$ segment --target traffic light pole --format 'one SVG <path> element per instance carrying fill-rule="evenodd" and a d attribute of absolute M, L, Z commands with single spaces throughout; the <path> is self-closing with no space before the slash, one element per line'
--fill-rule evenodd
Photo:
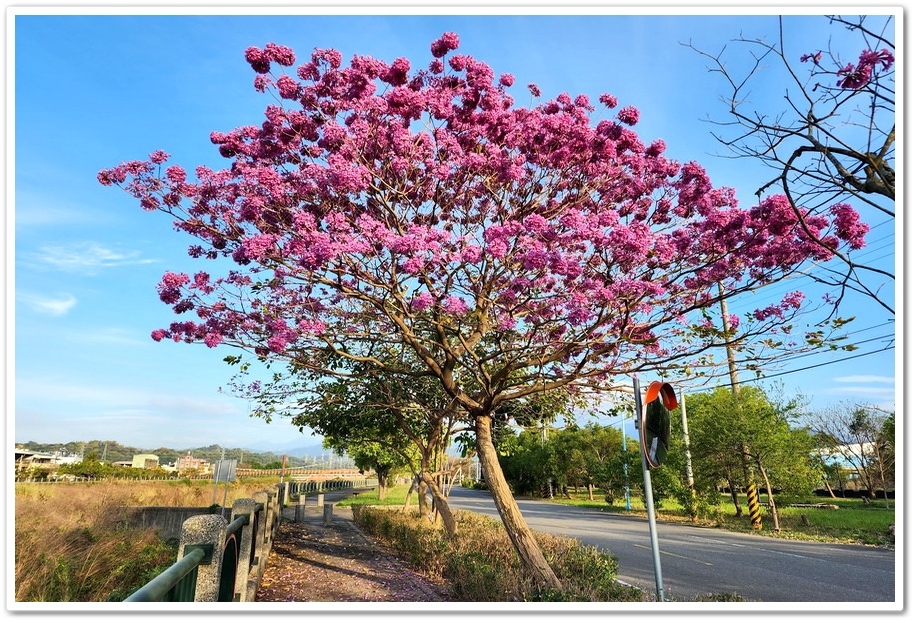
<path fill-rule="evenodd" d="M 649 524 L 650 538 L 655 574 L 657 600 L 664 603 L 664 585 L 661 571 L 659 547 L 656 526 L 654 502 L 649 468 L 644 451 L 640 450 L 641 457 L 648 519 Z M 634 376 L 633 381 L 638 433 L 640 437 L 640 447 L 643 448 L 642 429 L 643 408 L 641 392 L 638 379 Z"/>

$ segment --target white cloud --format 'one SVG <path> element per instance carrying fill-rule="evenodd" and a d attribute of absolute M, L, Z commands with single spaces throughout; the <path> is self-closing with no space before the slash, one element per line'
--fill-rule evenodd
<path fill-rule="evenodd" d="M 77 303 L 77 299 L 68 293 L 56 298 L 33 294 L 22 293 L 17 295 L 18 300 L 32 308 L 36 312 L 40 314 L 54 316 L 62 316 L 67 314 Z"/>
<path fill-rule="evenodd" d="M 838 393 L 864 395 L 893 395 L 893 389 L 885 386 L 877 386 L 857 385 L 855 386 L 848 386 L 835 388 Z"/>
<path fill-rule="evenodd" d="M 139 252 L 133 251 L 121 251 L 108 248 L 94 242 L 82 242 L 65 245 L 47 245 L 39 247 L 38 252 L 26 254 L 25 259 L 31 266 L 49 267 L 63 271 L 72 273 L 95 274 L 100 270 L 113 267 L 154 263 L 155 260 L 141 258 Z"/>
<path fill-rule="evenodd" d="M 835 382 L 842 383 L 879 383 L 892 384 L 896 381 L 894 377 L 871 375 L 853 375 L 851 376 L 847 376 L 837 377 L 833 379 Z"/>

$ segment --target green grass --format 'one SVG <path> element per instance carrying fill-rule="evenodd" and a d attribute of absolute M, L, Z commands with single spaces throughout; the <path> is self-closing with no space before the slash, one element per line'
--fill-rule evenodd
<path fill-rule="evenodd" d="M 760 500 L 763 522 L 761 530 L 753 529 L 747 516 L 746 495 L 738 496 L 744 515 L 737 518 L 730 496 L 723 495 L 718 506 L 706 517 L 692 522 L 684 510 L 673 500 L 663 500 L 655 515 L 659 521 L 688 522 L 738 532 L 762 534 L 769 537 L 812 541 L 871 545 L 893 548 L 895 540 L 888 527 L 896 523 L 894 499 L 889 501 L 890 509 L 885 509 L 883 500 L 875 500 L 868 506 L 858 498 L 843 499 L 817 498 L 789 500 L 777 500 L 777 511 L 780 530 L 775 530 L 767 496 L 762 496 Z M 570 498 L 556 497 L 550 500 L 555 503 L 617 513 L 645 516 L 646 510 L 641 497 L 632 496 L 629 511 L 621 501 L 609 507 L 596 492 L 594 501 L 589 501 L 586 493 L 571 493 Z M 792 507 L 792 503 L 805 504 L 828 504 L 839 508 Z"/>
<path fill-rule="evenodd" d="M 361 492 L 355 496 L 351 496 L 336 502 L 336 505 L 343 507 L 357 505 L 383 505 L 387 506 L 400 505 L 404 504 L 409 487 L 409 485 L 398 485 L 393 487 L 389 487 L 386 494 L 385 500 L 379 500 L 378 495 L 378 488 L 376 487 L 371 490 Z M 411 502 L 416 505 L 418 496 L 414 492 L 411 497 Z"/>

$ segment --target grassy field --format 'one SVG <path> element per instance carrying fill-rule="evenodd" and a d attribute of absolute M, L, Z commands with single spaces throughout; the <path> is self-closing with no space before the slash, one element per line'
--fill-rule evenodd
<path fill-rule="evenodd" d="M 121 601 L 175 562 L 178 546 L 163 542 L 154 531 L 132 528 L 120 521 L 119 508 L 125 506 L 209 506 L 213 503 L 214 487 L 212 481 L 182 481 L 121 483 L 108 482 L 62 484 L 20 483 L 15 484 L 15 601 L 20 602 L 92 602 Z M 276 479 L 268 481 L 239 481 L 229 484 L 228 497 L 230 501 L 264 490 L 276 484 Z M 221 504 L 225 485 L 219 484 L 216 501 Z"/>

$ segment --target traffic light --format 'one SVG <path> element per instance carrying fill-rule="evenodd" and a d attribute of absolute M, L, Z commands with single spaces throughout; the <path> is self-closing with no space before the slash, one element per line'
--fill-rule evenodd
<path fill-rule="evenodd" d="M 676 394 L 670 384 L 657 381 L 653 381 L 648 388 L 643 404 L 640 433 L 640 443 L 644 457 L 649 467 L 656 468 L 660 466 L 666 457 L 670 442 L 670 411 L 678 406 Z"/>

